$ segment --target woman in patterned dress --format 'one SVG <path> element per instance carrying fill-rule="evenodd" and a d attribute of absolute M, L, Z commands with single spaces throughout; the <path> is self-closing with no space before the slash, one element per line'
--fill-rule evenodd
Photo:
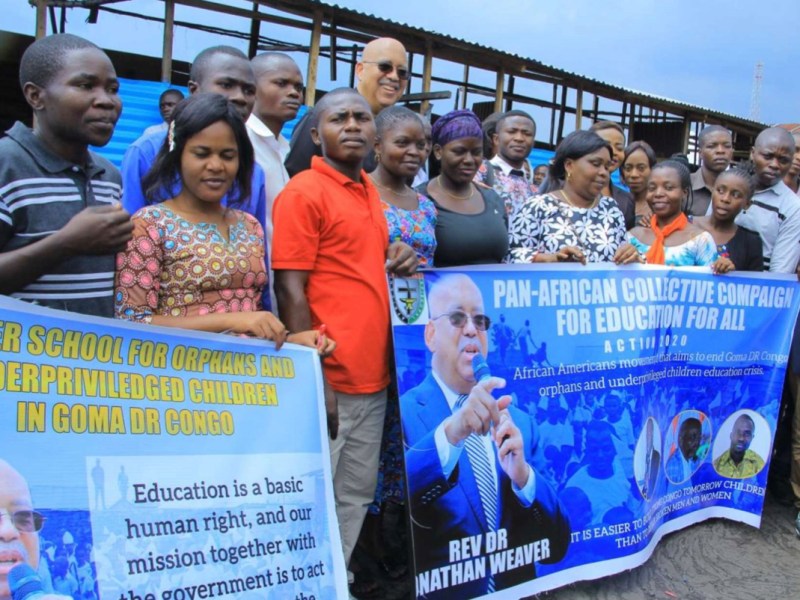
<path fill-rule="evenodd" d="M 652 169 L 648 185 L 648 202 L 652 211 L 650 227 L 636 227 L 628 233 L 628 239 L 645 257 L 647 263 L 671 266 L 711 266 L 717 261 L 718 255 L 715 242 L 711 235 L 689 221 L 684 211 L 687 205 L 691 187 L 689 170 L 681 163 L 670 159 L 658 164 Z M 714 265 L 714 272 L 722 273 L 731 270 L 733 265 L 726 259 Z"/>
<path fill-rule="evenodd" d="M 625 224 L 623 215 L 614 199 L 601 195 L 609 177 L 609 165 L 613 158 L 608 143 L 592 132 L 576 131 L 567 136 L 559 145 L 547 178 L 541 189 L 542 194 L 529 198 L 512 217 L 509 228 L 510 250 L 508 262 L 520 263 L 541 262 L 612 262 L 619 264 L 639 262 L 640 256 L 631 245 L 625 242 Z"/>
<path fill-rule="evenodd" d="M 376 168 L 369 174 L 379 193 L 388 228 L 390 242 L 403 241 L 417 252 L 420 267 L 432 267 L 436 243 L 435 233 L 437 214 L 435 206 L 429 198 L 411 188 L 407 182 L 413 181 L 428 155 L 425 127 L 419 115 L 404 107 L 394 106 L 382 110 L 376 119 L 377 136 L 375 144 Z M 382 442 L 378 480 L 374 501 L 370 506 L 350 565 L 355 577 L 354 589 L 364 596 L 379 588 L 377 582 L 369 578 L 371 570 L 364 565 L 369 561 L 374 561 L 390 579 L 398 579 L 407 573 L 407 552 L 402 543 L 405 531 L 405 490 L 402 440 L 396 381 L 394 377 L 389 392 Z"/>
<path fill-rule="evenodd" d="M 134 231 L 126 249 L 118 254 L 116 268 L 116 314 L 118 318 L 160 325 L 212 332 L 224 332 L 273 340 L 278 348 L 285 341 L 316 347 L 318 339 L 316 330 L 288 334 L 284 326 L 272 313 L 262 310 L 262 295 L 268 286 L 265 259 L 264 231 L 256 218 L 223 203 L 223 198 L 233 189 L 237 198 L 249 198 L 254 156 L 242 119 L 225 98 L 217 94 L 194 94 L 176 107 L 168 136 L 143 184 L 151 197 L 158 191 L 180 180 L 180 190 L 174 198 L 139 209 L 133 216 Z M 327 355 L 336 345 L 323 336 L 320 342 L 321 352 Z"/>

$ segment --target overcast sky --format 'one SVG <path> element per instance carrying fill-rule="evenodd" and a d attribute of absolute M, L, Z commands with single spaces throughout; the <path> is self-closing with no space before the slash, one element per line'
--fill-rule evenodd
<path fill-rule="evenodd" d="M 800 52 L 793 37 L 800 19 L 800 0 L 745 1 L 691 0 L 403 0 L 393 2 L 370 0 L 339 0 L 338 5 L 491 46 L 610 83 L 703 106 L 749 118 L 755 64 L 762 61 L 761 120 L 769 123 L 800 122 L 800 78 L 796 74 Z M 104 47 L 160 55 L 162 26 L 101 13 L 99 25 L 87 25 L 85 10 L 70 9 L 67 31 L 84 36 Z M 246 49 L 246 43 L 177 27 L 175 41 L 175 57 L 188 61 L 204 46 L 228 42 Z M 35 12 L 25 0 L 3 1 L 3 28 L 30 34 L 34 32 Z M 178 6 L 176 20 L 193 20 L 248 31 L 248 21 Z M 112 5 L 122 10 L 163 16 L 163 4 L 155 0 L 131 0 Z M 307 43 L 308 34 L 290 30 L 272 31 L 265 25 L 261 34 Z M 251 2 L 229 0 L 233 4 L 249 8 Z M 346 85 L 346 69 L 337 83 Z M 305 63 L 298 59 L 305 73 Z M 493 86 L 493 81 L 479 82 Z"/>

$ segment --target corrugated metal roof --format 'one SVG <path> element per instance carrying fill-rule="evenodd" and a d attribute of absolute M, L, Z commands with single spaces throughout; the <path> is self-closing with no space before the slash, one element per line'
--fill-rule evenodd
<path fill-rule="evenodd" d="M 734 122 L 757 130 L 767 126 L 763 123 L 701 106 L 666 97 L 615 85 L 550 65 L 529 57 L 523 56 L 449 35 L 431 31 L 403 22 L 395 21 L 335 4 L 316 0 L 257 0 L 265 6 L 296 13 L 300 12 L 307 13 L 315 8 L 320 8 L 335 11 L 335 22 L 338 27 L 342 25 L 341 16 L 357 19 L 368 19 L 386 27 L 403 29 L 424 39 L 428 38 L 436 42 L 465 47 L 474 51 L 490 54 L 509 63 L 523 63 L 528 72 L 570 79 L 582 84 L 583 90 L 591 92 L 591 88 L 613 94 L 612 99 L 623 101 L 639 100 L 643 104 L 652 104 L 657 103 L 671 107 L 678 114 L 689 112 L 701 116 L 705 115 L 726 121 Z M 371 33 L 375 35 L 390 35 L 382 30 L 379 34 Z M 302 12 L 304 5 L 308 9 Z"/>

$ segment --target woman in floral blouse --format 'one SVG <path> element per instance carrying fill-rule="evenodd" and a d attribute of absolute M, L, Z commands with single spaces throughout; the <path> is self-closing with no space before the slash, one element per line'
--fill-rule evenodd
<path fill-rule="evenodd" d="M 173 198 L 140 209 L 133 215 L 134 231 L 126 249 L 116 257 L 116 314 L 118 318 L 165 326 L 212 332 L 222 332 L 274 340 L 278 347 L 285 341 L 317 347 L 318 331 L 306 331 L 289 334 L 283 325 L 272 313 L 262 310 L 261 298 L 267 284 L 263 228 L 253 216 L 225 205 L 223 200 L 233 188 L 238 198 L 249 198 L 254 156 L 243 121 L 228 100 L 219 94 L 196 94 L 178 104 L 167 138 L 142 186 L 150 193 L 180 181 L 180 190 Z M 336 344 L 322 336 L 319 347 L 324 355 L 332 351 Z"/>
<path fill-rule="evenodd" d="M 619 264 L 640 262 L 640 255 L 625 239 L 625 220 L 615 200 L 602 195 L 603 186 L 607 185 L 612 154 L 609 145 L 595 133 L 587 131 L 576 131 L 567 136 L 559 145 L 547 178 L 538 195 L 528 199 L 513 216 L 509 225 L 510 252 L 508 262 L 522 263 L 539 262 L 611 262 Z"/>

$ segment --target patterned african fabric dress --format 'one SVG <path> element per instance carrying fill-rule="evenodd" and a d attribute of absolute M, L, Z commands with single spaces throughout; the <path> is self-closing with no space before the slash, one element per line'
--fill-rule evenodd
<path fill-rule="evenodd" d="M 512 217 L 509 226 L 510 252 L 505 262 L 518 263 L 530 263 L 536 253 L 553 254 L 565 246 L 577 247 L 582 250 L 588 262 L 611 262 L 617 250 L 625 241 L 625 223 L 623 215 L 614 199 L 603 196 L 593 208 L 581 208 L 568 204 L 551 193 L 529 198 Z"/>
<path fill-rule="evenodd" d="M 115 308 L 117 318 L 150 323 L 153 316 L 191 316 L 208 314 L 256 311 L 261 309 L 262 292 L 267 284 L 263 229 L 255 218 L 241 211 L 234 210 L 237 220 L 229 229 L 229 239 L 225 238 L 215 224 L 190 222 L 163 205 L 143 207 L 133 215 L 134 231 L 126 250 L 117 254 Z"/>
<path fill-rule="evenodd" d="M 717 247 L 710 233 L 704 231 L 687 242 L 677 246 L 665 246 L 664 250 L 666 266 L 680 267 L 685 266 L 709 266 L 717 260 L 718 256 Z M 628 232 L 627 239 L 637 250 L 640 254 L 645 255 L 650 246 L 643 243 Z"/>
<path fill-rule="evenodd" d="M 433 267 L 433 258 L 437 243 L 436 242 L 435 231 L 437 219 L 437 212 L 434 203 L 425 195 L 417 193 L 419 207 L 413 211 L 400 208 L 381 200 L 381 204 L 388 224 L 389 242 L 402 241 L 414 249 L 418 257 L 420 267 Z"/>
<path fill-rule="evenodd" d="M 371 514 L 380 514 L 381 505 L 388 501 L 404 504 L 403 453 L 397 387 L 393 372 L 393 380 L 390 386 L 385 419 L 375 500 L 369 508 Z M 437 217 L 436 207 L 430 198 L 417 192 L 419 206 L 414 210 L 406 210 L 381 200 L 381 204 L 387 221 L 390 242 L 401 241 L 412 247 L 417 255 L 420 267 L 433 267 L 433 261 L 436 244 L 435 232 Z"/>

